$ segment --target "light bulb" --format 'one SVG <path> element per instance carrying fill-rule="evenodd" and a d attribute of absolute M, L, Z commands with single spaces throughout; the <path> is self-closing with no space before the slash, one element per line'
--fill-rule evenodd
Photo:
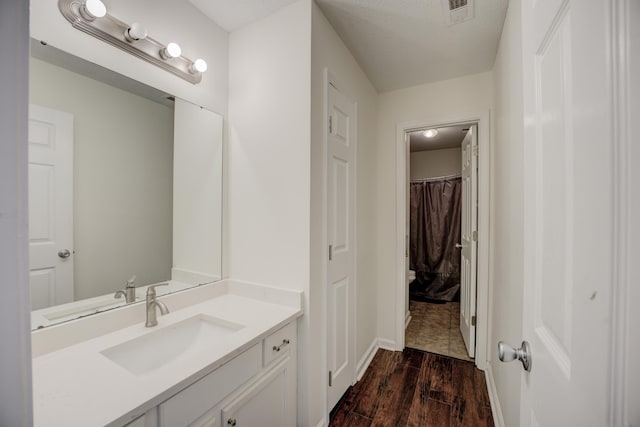
<path fill-rule="evenodd" d="M 124 36 L 127 41 L 131 42 L 147 38 L 147 30 L 142 24 L 138 22 L 134 22 L 125 32 Z"/>
<path fill-rule="evenodd" d="M 176 43 L 172 42 L 167 44 L 167 46 L 160 51 L 160 55 L 163 59 L 176 58 L 180 57 L 181 55 L 181 49 L 179 45 Z"/>
<path fill-rule="evenodd" d="M 428 129 L 422 134 L 427 138 L 431 138 L 435 137 L 438 133 L 437 129 Z"/>
<path fill-rule="evenodd" d="M 106 7 L 101 0 L 86 0 L 79 9 L 81 16 L 87 20 L 92 21 L 98 18 L 103 18 L 106 14 Z"/>
<path fill-rule="evenodd" d="M 205 72 L 207 70 L 208 66 L 205 60 L 201 59 L 202 58 L 198 58 L 190 65 L 189 70 L 192 74 L 201 73 Z"/>

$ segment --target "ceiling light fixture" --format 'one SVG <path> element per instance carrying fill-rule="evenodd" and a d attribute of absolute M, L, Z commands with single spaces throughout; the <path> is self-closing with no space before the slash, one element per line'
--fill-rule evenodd
<path fill-rule="evenodd" d="M 169 72 L 193 84 L 201 83 L 202 73 L 206 71 L 207 65 L 205 61 L 201 59 L 192 60 L 182 55 L 182 50 L 179 45 L 173 42 L 168 44 L 162 43 L 148 36 L 146 27 L 139 22 L 134 22 L 130 25 L 109 14 L 102 0 L 58 0 L 58 7 L 60 11 L 73 27 L 80 30 Z"/>
<path fill-rule="evenodd" d="M 438 134 L 438 130 L 436 129 L 429 129 L 423 132 L 424 137 L 428 138 L 432 138 L 436 136 Z"/>

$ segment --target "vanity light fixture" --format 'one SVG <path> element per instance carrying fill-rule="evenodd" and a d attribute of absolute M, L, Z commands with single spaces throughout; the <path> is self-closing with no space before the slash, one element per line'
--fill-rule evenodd
<path fill-rule="evenodd" d="M 134 22 L 126 31 L 125 29 L 124 35 L 125 39 L 129 42 L 134 42 L 143 39 L 147 38 L 147 30 L 142 24 L 138 22 Z"/>
<path fill-rule="evenodd" d="M 167 46 L 160 50 L 159 54 L 163 59 L 178 58 L 181 56 L 182 50 L 181 52 L 181 48 L 177 43 L 171 42 L 166 45 Z"/>
<path fill-rule="evenodd" d="M 189 69 L 190 73 L 196 73 L 200 72 L 201 73 L 206 71 L 208 67 L 208 65 L 206 61 L 205 60 L 201 58 L 197 58 L 191 65 Z"/>
<path fill-rule="evenodd" d="M 438 133 L 438 130 L 436 129 L 429 129 L 425 131 L 424 131 L 423 135 L 427 138 L 431 138 L 435 137 Z"/>
<path fill-rule="evenodd" d="M 80 6 L 79 11 L 83 18 L 89 21 L 93 21 L 97 18 L 103 18 L 106 14 L 106 7 L 101 0 L 87 0 Z"/>
<path fill-rule="evenodd" d="M 172 73 L 193 84 L 201 83 L 202 73 L 207 70 L 207 62 L 200 58 L 193 61 L 183 56 L 180 46 L 175 41 L 165 45 L 148 36 L 146 28 L 140 22 L 135 22 L 130 25 L 109 14 L 105 5 L 101 0 L 58 0 L 58 8 L 65 18 L 76 28 L 101 40 Z"/>

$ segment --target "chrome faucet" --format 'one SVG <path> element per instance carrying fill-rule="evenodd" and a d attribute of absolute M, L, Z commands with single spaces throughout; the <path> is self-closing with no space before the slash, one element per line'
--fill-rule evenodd
<path fill-rule="evenodd" d="M 130 303 L 135 302 L 136 297 L 135 294 L 136 287 L 135 286 L 135 281 L 136 277 L 135 275 L 127 281 L 126 286 L 124 290 L 119 290 L 114 294 L 114 298 L 118 299 L 124 296 L 126 301 L 126 303 Z"/>
<path fill-rule="evenodd" d="M 157 300 L 156 296 L 156 292 L 155 288 L 158 286 L 167 286 L 168 282 L 163 284 L 152 285 L 147 288 L 146 297 L 146 320 L 145 327 L 152 327 L 158 325 L 157 317 L 156 308 L 159 308 L 162 315 L 165 315 L 169 313 L 169 310 L 165 304 L 161 301 Z"/>

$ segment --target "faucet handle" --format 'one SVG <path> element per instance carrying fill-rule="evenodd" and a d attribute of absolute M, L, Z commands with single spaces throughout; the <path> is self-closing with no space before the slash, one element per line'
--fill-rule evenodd
<path fill-rule="evenodd" d="M 155 296 L 156 292 L 155 288 L 159 286 L 167 286 L 170 284 L 166 283 L 161 283 L 163 284 L 156 284 L 148 286 L 147 291 L 147 296 Z"/>
<path fill-rule="evenodd" d="M 136 274 L 127 281 L 126 286 L 127 287 L 135 287 Z"/>

